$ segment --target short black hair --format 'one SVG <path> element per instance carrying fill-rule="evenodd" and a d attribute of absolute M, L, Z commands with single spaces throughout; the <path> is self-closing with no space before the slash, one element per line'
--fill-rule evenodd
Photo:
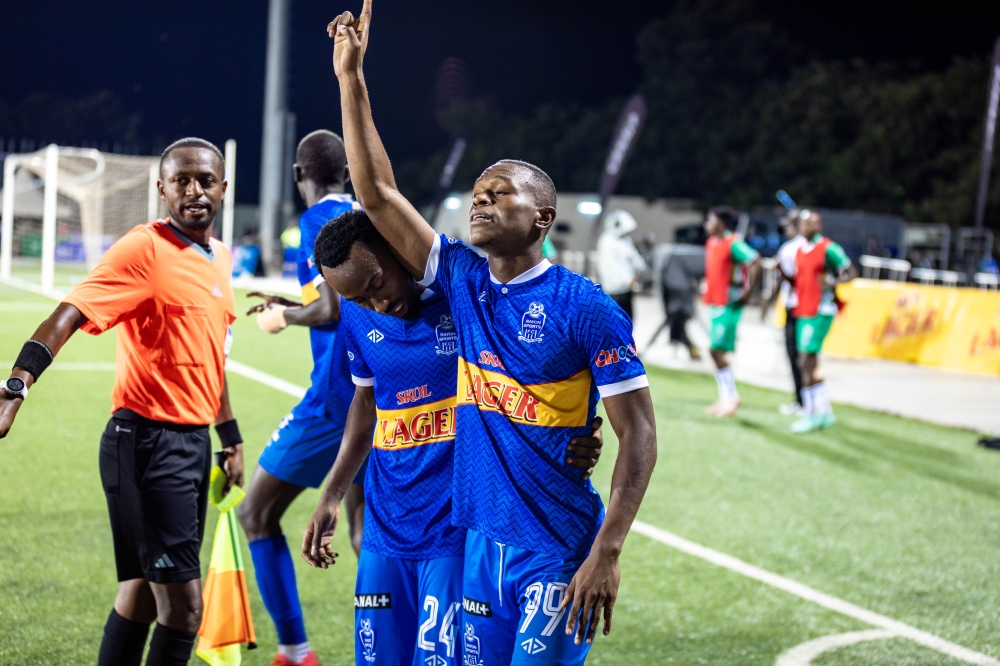
<path fill-rule="evenodd" d="M 159 164 L 159 169 L 161 176 L 164 162 L 173 151 L 184 148 L 201 148 L 211 150 L 218 158 L 225 171 L 225 162 L 224 155 L 216 145 L 206 140 L 195 137 L 188 137 L 176 141 L 169 145 L 162 153 Z"/>
<path fill-rule="evenodd" d="M 711 209 L 710 212 L 720 219 L 726 226 L 730 230 L 735 230 L 741 212 L 732 207 L 723 205 L 725 206 L 717 206 Z"/>
<path fill-rule="evenodd" d="M 327 222 L 321 229 L 314 244 L 314 258 L 318 266 L 333 269 L 344 263 L 348 258 L 355 243 L 360 242 L 374 251 L 385 246 L 385 241 L 376 229 L 365 211 L 361 210 L 350 210 Z"/>
<path fill-rule="evenodd" d="M 557 194 L 555 186 L 552 180 L 544 170 L 528 162 L 512 159 L 503 159 L 484 170 L 480 178 L 493 168 L 500 166 L 508 166 L 528 172 L 527 181 L 535 196 L 535 202 L 540 206 L 556 208 Z"/>
<path fill-rule="evenodd" d="M 317 130 L 307 135 L 299 142 L 296 152 L 296 162 L 302 170 L 306 178 L 324 186 L 343 183 L 344 178 L 344 170 L 347 165 L 346 153 L 344 143 L 340 136 L 329 130 Z"/>

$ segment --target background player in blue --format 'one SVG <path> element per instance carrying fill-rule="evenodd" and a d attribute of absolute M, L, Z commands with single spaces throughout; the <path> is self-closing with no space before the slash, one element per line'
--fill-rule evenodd
<path fill-rule="evenodd" d="M 345 141 L 356 194 L 374 224 L 412 274 L 448 298 L 459 339 L 459 375 L 453 509 L 455 524 L 468 527 L 464 587 L 463 636 L 466 666 L 530 663 L 582 664 L 601 617 L 608 634 L 620 577 L 618 558 L 649 481 L 656 458 L 655 423 L 645 372 L 636 356 L 629 323 L 623 312 L 589 280 L 545 261 L 540 248 L 556 213 L 555 189 L 546 173 L 524 162 L 503 161 L 486 170 L 475 185 L 470 220 L 471 241 L 489 255 L 488 262 L 469 248 L 437 235 L 396 188 L 389 161 L 373 123 L 361 63 L 369 32 L 372 0 L 366 0 L 358 21 L 347 12 L 328 26 L 334 41 L 334 68 L 340 84 Z M 566 467 L 557 443 L 585 426 L 595 410 L 598 393 L 620 441 L 607 514 L 590 482 L 581 483 Z"/>
<path fill-rule="evenodd" d="M 316 258 L 328 280 L 344 295 L 339 335 L 346 340 L 356 389 L 342 447 L 318 507 L 303 538 L 302 554 L 312 565 L 326 568 L 336 555 L 329 550 L 342 494 L 369 449 L 374 447 L 366 478 L 366 525 L 356 587 L 356 656 L 358 664 L 455 664 L 461 651 L 460 618 L 465 530 L 451 524 L 451 502 L 458 337 L 445 299 L 422 287 L 405 271 L 363 211 L 349 212 L 325 226 L 316 243 Z M 589 476 L 600 452 L 600 436 L 574 439 L 567 449 L 577 455 L 569 462 Z M 376 423 L 374 443 L 370 434 L 372 421 Z"/>
<path fill-rule="evenodd" d="M 319 663 L 307 640 L 291 556 L 279 522 L 292 501 L 307 487 L 319 487 L 336 457 L 354 388 L 336 324 L 340 319 L 339 296 L 324 282 L 312 258 L 314 242 L 323 223 L 357 206 L 344 191 L 348 175 L 342 139 L 331 131 L 319 130 L 304 137 L 297 148 L 294 171 L 300 194 L 309 207 L 300 218 L 301 238 L 297 261 L 303 300 L 301 304 L 275 295 L 253 292 L 247 295 L 266 299 L 247 313 L 259 312 L 258 323 L 263 330 L 275 333 L 290 325 L 309 326 L 314 365 L 311 375 L 311 385 L 301 402 L 283 419 L 262 453 L 245 499 L 239 508 L 239 518 L 246 532 L 257 581 L 265 605 L 277 629 L 279 648 L 273 666 L 314 666 Z M 363 488 L 356 482 L 344 496 L 356 552 L 360 549 L 364 507 Z"/>

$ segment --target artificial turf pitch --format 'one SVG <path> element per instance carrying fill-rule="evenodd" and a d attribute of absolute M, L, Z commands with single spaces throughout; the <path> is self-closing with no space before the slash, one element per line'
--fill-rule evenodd
<path fill-rule="evenodd" d="M 836 428 L 807 436 L 793 436 L 776 407 L 787 395 L 742 385 L 744 405 L 737 419 L 721 420 L 703 416 L 703 407 L 716 397 L 712 377 L 648 368 L 658 424 L 659 461 L 639 517 L 643 521 L 977 651 L 1000 658 L 1000 454 L 975 448 L 975 433 L 838 405 Z M 111 538 L 98 471 L 98 441 L 109 414 L 114 358 L 114 332 L 97 338 L 77 333 L 32 393 L 8 438 L 0 442 L 0 664 L 94 664 L 102 630 L 116 591 Z M 588 664 L 774 664 L 778 654 L 808 640 L 871 627 L 633 532 L 622 556 L 622 582 L 611 636 L 597 638 Z M 352 664 L 354 557 L 342 531 L 336 536 L 341 559 L 330 571 L 313 570 L 296 556 L 300 591 L 310 640 L 324 664 Z M 263 334 L 248 317 L 235 323 L 232 359 L 305 387 L 311 363 L 306 330 L 293 328 L 276 335 Z M 273 428 L 297 401 L 291 396 L 230 372 L 231 398 L 246 441 L 247 479 Z M 964 663 L 901 638 L 862 643 L 820 655 L 814 664 L 957 664 Z M 0 361 L 9 362 L 55 302 L 0 284 Z M 257 593 L 249 556 L 244 552 L 260 649 L 244 653 L 244 664 L 269 664 L 277 639 Z M 318 494 L 309 490 L 292 507 L 283 524 L 294 554 Z M 606 498 L 615 452 L 613 433 L 606 427 L 607 448 L 594 479 Z M 203 561 L 206 566 L 215 519 L 211 508 Z"/>

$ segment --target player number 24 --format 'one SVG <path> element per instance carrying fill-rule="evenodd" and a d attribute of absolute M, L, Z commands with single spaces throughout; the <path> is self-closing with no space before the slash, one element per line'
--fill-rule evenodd
<path fill-rule="evenodd" d="M 421 625 L 418 640 L 419 649 L 435 653 L 435 644 L 433 640 L 428 640 L 427 634 L 433 631 L 437 624 L 439 608 L 439 602 L 436 597 L 429 595 L 425 598 L 423 609 L 428 612 L 428 617 Z M 438 640 L 445 645 L 447 657 L 453 657 L 455 653 L 455 642 L 457 622 L 456 614 L 462 606 L 458 601 L 449 605 L 444 615 L 438 636 Z"/>

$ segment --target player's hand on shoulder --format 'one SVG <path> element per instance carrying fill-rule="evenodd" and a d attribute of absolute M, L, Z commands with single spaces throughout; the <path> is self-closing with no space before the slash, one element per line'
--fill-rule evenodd
<path fill-rule="evenodd" d="M 364 0 L 361 14 L 356 20 L 351 12 L 345 12 L 333 20 L 327 27 L 329 37 L 334 38 L 334 47 L 333 60 L 335 75 L 339 78 L 345 73 L 360 72 L 364 55 L 367 48 L 371 13 L 372 0 Z"/>
<path fill-rule="evenodd" d="M 339 519 L 340 501 L 328 501 L 323 497 L 304 531 L 301 553 L 304 559 L 313 567 L 325 569 L 334 564 L 339 554 L 333 551 L 332 544 L 333 536 Z"/>
<path fill-rule="evenodd" d="M 568 454 L 566 460 L 567 464 L 585 470 L 581 475 L 581 479 L 586 480 L 591 476 L 601 455 L 603 445 L 602 418 L 598 416 L 591 423 L 592 435 L 588 437 L 579 437 L 571 439 L 567 449 Z"/>
<path fill-rule="evenodd" d="M 611 629 L 612 614 L 620 583 L 620 568 L 618 554 L 603 551 L 596 545 L 574 576 L 566 590 L 561 604 L 562 608 L 570 607 L 565 628 L 567 636 L 575 633 L 574 642 L 578 645 L 583 642 L 592 643 L 602 616 L 604 621 L 603 634 L 608 635 Z"/>

